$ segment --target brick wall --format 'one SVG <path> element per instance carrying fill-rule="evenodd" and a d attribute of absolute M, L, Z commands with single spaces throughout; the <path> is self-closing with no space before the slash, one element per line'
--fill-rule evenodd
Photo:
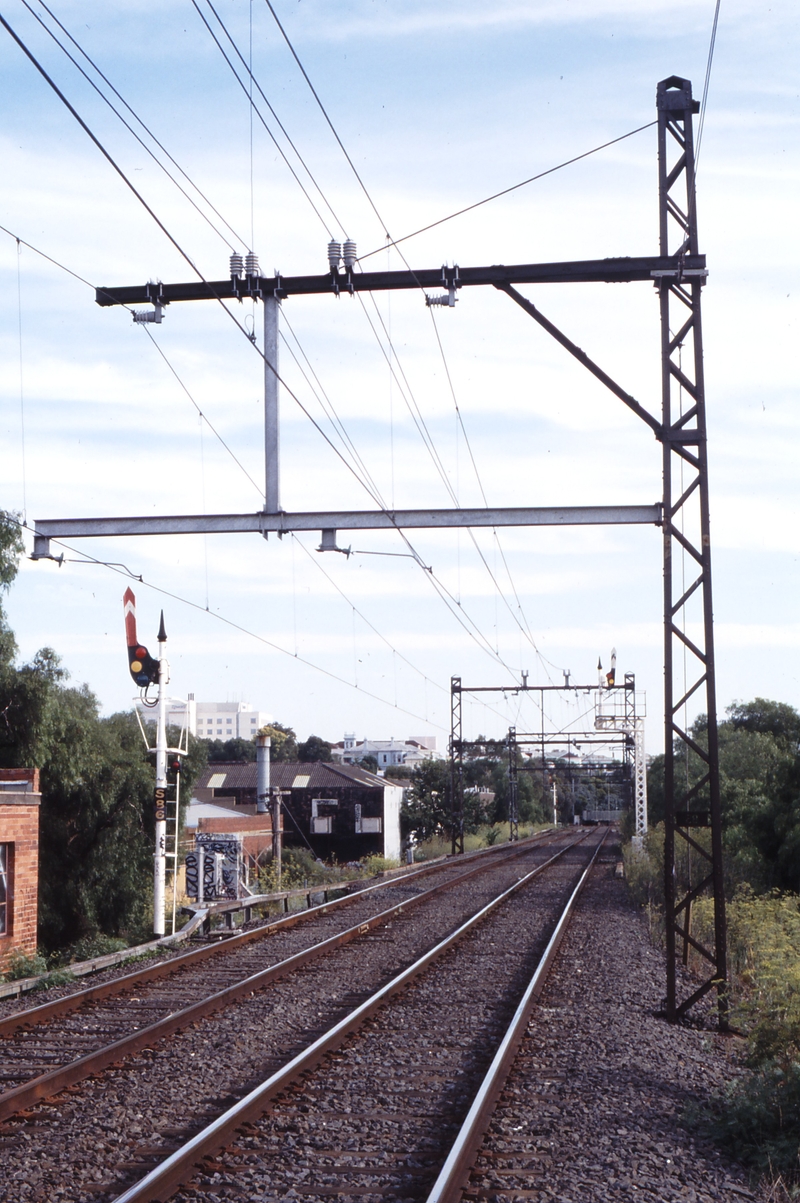
<path fill-rule="evenodd" d="M 6 968 L 11 949 L 20 949 L 31 956 L 37 950 L 37 919 L 39 828 L 39 795 L 34 793 L 16 793 L 0 792 L 0 843 L 11 844 L 7 932 L 0 936 L 0 973 Z"/>
<path fill-rule="evenodd" d="M 229 818 L 199 818 L 198 827 L 199 832 L 217 834 L 238 833 L 243 835 L 242 848 L 244 853 L 251 856 L 257 856 L 272 849 L 272 827 L 271 814 L 250 815 L 233 815 Z M 281 816 L 280 828 L 283 832 L 283 816 Z"/>

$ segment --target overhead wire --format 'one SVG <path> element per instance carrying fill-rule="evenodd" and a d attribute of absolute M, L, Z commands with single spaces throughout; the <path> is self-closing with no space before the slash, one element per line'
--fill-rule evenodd
<path fill-rule="evenodd" d="M 62 102 L 97 148 L 137 199 L 168 240 L 208 289 L 210 295 L 218 302 L 225 313 L 255 349 L 265 363 L 332 450 L 365 489 L 373 495 L 368 485 L 357 473 L 296 395 L 264 353 L 251 339 L 247 330 L 226 305 L 194 262 L 158 216 L 100 140 L 80 115 L 37 58 L 0 13 L 0 22 L 25 55 Z M 509 672 L 514 672 L 486 638 L 452 593 L 424 564 L 405 533 L 395 523 L 395 528 L 426 574 L 435 590 L 459 623 L 475 641 Z M 377 503 L 391 517 L 385 506 L 373 496 Z"/>
<path fill-rule="evenodd" d="M 142 148 L 178 189 L 201 217 L 231 250 L 237 249 L 199 206 L 98 86 L 54 33 L 33 9 L 27 0 L 21 0 L 24 6 L 104 102 L 117 117 Z M 211 202 L 128 103 L 98 66 L 46 4 L 44 0 L 37 0 L 69 40 L 152 140 L 236 239 L 243 241 Z"/>
<path fill-rule="evenodd" d="M 714 16 L 712 26 L 701 104 L 697 143 L 694 159 L 694 171 L 696 176 L 704 128 L 707 105 L 707 99 L 719 17 L 721 0 L 716 0 Z"/>
<path fill-rule="evenodd" d="M 456 494 L 453 490 L 442 462 L 426 424 L 420 408 L 417 403 L 401 365 L 382 316 L 373 295 L 369 294 L 381 325 L 390 345 L 393 355 L 387 356 L 377 332 L 366 310 L 363 300 L 359 294 L 359 302 L 382 352 L 386 358 L 392 376 L 397 380 L 392 361 L 392 357 L 400 368 L 406 388 L 411 398 L 411 403 L 404 389 L 400 386 L 401 393 L 424 444 L 430 455 L 435 467 L 455 505 L 459 507 L 460 503 Z M 353 171 L 373 210 L 381 223 L 385 227 L 383 220 L 363 180 L 357 170 L 330 118 L 313 84 L 276 13 L 270 2 L 265 0 L 289 48 L 329 126 L 348 163 Z M 526 620 L 527 629 L 519 621 L 479 546 L 473 531 L 469 530 L 470 538 L 499 595 L 523 634 L 531 644 L 537 656 L 541 657 L 544 664 L 544 659 L 539 651 Z M 205 0 L 209 7 L 214 14 L 237 55 L 253 81 L 252 64 L 248 67 L 234 40 L 213 5 L 212 0 Z M 314 181 L 334 218 L 339 221 L 319 186 Z M 436 334 L 446 371 L 449 377 L 449 370 L 447 366 L 442 345 Z M 511 578 L 510 569 L 501 547 L 501 554 L 503 558 L 507 574 Z M 518 604 L 521 608 L 518 593 L 511 579 L 511 584 Z M 412 270 L 401 251 L 401 256 L 408 269 Z M 255 81 L 261 94 L 269 106 L 262 89 Z M 200 13 L 196 0 L 191 0 L 196 10 Z M 218 38 L 214 37 L 215 42 L 222 51 Z M 205 19 L 200 14 L 207 28 L 212 32 Z M 425 291 L 420 282 L 420 290 L 426 295 Z M 386 236 L 387 240 L 391 241 L 387 230 Z M 229 58 L 222 53 L 231 66 Z M 252 105 L 252 88 L 250 94 L 250 100 Z M 499 656 L 499 651 L 495 648 L 495 654 Z M 304 163 L 306 169 L 310 176 L 310 171 Z M 274 115 L 274 111 L 270 105 L 270 110 Z M 345 228 L 340 221 L 340 228 Z M 295 153 L 300 154 L 294 146 Z M 495 530 L 495 538 L 499 540 Z M 461 605 L 460 600 L 455 603 Z"/>
<path fill-rule="evenodd" d="M 331 228 L 315 204 L 284 151 L 252 97 L 252 93 L 245 84 L 198 4 L 196 0 L 191 0 L 192 4 L 226 62 L 261 124 L 321 223 L 331 237 L 333 236 Z M 249 76 L 312 183 L 320 195 L 337 223 L 340 224 L 323 193 L 266 96 L 219 15 L 210 0 L 205 0 Z"/>
<path fill-rule="evenodd" d="M 158 343 L 152 336 L 149 330 L 144 326 L 145 331 L 150 338 L 151 343 L 156 349 L 168 368 L 200 416 L 205 421 L 209 428 L 259 494 L 263 499 L 263 492 L 244 467 L 241 462 L 200 408 L 190 391 Z M 32 244 L 26 242 L 23 244 L 46 260 L 76 279 L 86 286 L 93 289 L 94 287 L 89 281 L 52 257 L 41 251 Z M 404 532 L 400 531 L 401 536 L 409 547 L 410 553 L 417 562 L 421 562 L 418 554 L 407 539 Z M 385 642 L 385 637 L 381 636 L 370 620 L 359 611 L 359 615 Z M 457 619 L 471 637 L 475 637 L 458 614 L 455 614 Z M 408 660 L 409 665 L 422 675 L 426 682 L 430 680 L 422 671 L 417 668 Z M 0 225 L 0 229 L 12 238 L 17 239 L 15 234 Z M 339 591 L 347 602 L 355 610 L 356 608 L 352 602 L 340 589 Z M 328 579 L 331 579 L 318 561 L 313 561 Z M 436 586 L 441 588 L 447 593 L 446 587 L 436 580 Z M 464 611 L 464 617 L 471 622 L 468 615 Z M 432 572 L 426 568 L 426 572 L 433 576 Z M 511 671 L 506 664 L 502 662 L 504 667 Z M 391 646 L 393 651 L 398 651 Z M 91 560 L 91 557 L 86 557 Z"/>
<path fill-rule="evenodd" d="M 635 128 L 622 135 L 618 136 L 523 180 L 436 220 L 389 243 L 392 246 L 396 246 L 506 195 L 584 159 L 656 125 L 658 121 L 651 121 Z M 359 263 L 386 249 L 386 244 L 359 256 Z"/>
<path fill-rule="evenodd" d="M 418 720 L 432 722 L 416 713 L 394 703 L 372 691 L 359 686 L 309 659 L 290 650 L 216 611 L 208 609 L 199 603 L 146 579 L 143 575 L 135 578 L 151 590 L 209 616 L 229 627 L 308 667 L 332 680 L 351 688 L 356 688 L 360 694 Z M 83 562 L 106 568 L 129 579 L 132 575 L 129 571 L 109 562 L 101 560 L 73 547 L 61 539 L 52 538 L 51 542 L 82 558 Z M 25 522 L 21 522 L 12 515 L 8 515 L 8 519 L 32 535 L 36 531 Z M 446 730 L 441 724 L 433 722 L 439 729 Z"/>
<path fill-rule="evenodd" d="M 386 224 L 346 148 L 270 0 L 264 0 L 319 107 L 335 139 L 353 172 L 357 181 L 385 232 L 387 243 L 392 246 L 398 245 L 391 237 Z M 456 493 L 452 488 L 445 469 L 420 410 L 409 388 L 419 420 L 412 411 L 405 393 L 401 388 L 401 393 L 441 478 L 456 507 L 460 507 L 460 502 Z M 541 656 L 526 618 L 524 625 L 520 622 L 483 554 L 473 531 L 468 528 L 470 538 L 500 597 L 524 636 L 531 644 L 536 655 Z M 464 429 L 443 347 L 433 319 L 434 330 L 462 430 Z M 396 360 L 397 354 L 374 297 L 370 295 L 380 322 Z M 513 583 L 507 561 L 501 549 L 505 566 L 520 610 L 521 606 L 516 588 Z M 401 250 L 400 254 L 408 270 L 412 270 Z M 477 468 L 470 446 L 469 453 L 477 475 Z M 386 356 L 391 373 L 393 371 L 391 357 Z M 427 296 L 419 280 L 420 290 Z M 362 308 L 366 315 L 366 309 L 362 300 Z M 404 380 L 408 388 L 408 383 L 403 372 Z M 495 529 L 495 539 L 499 540 Z"/>

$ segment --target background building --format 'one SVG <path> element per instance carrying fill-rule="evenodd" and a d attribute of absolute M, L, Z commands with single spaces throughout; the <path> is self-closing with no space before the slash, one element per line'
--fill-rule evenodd
<path fill-rule="evenodd" d="M 410 737 L 405 740 L 397 740 L 393 738 L 386 740 L 357 740 L 354 734 L 348 733 L 339 743 L 332 745 L 331 753 L 334 761 L 344 764 L 357 764 L 367 756 L 374 756 L 380 771 L 388 767 L 406 766 L 410 769 L 425 759 L 441 760 L 445 757 L 436 750 L 436 736 L 424 736 Z"/>
<path fill-rule="evenodd" d="M 270 784 L 285 791 L 284 836 L 287 845 L 309 846 L 320 859 L 329 860 L 334 857 L 340 862 L 356 861 L 370 855 L 380 855 L 399 861 L 401 853 L 400 816 L 403 787 L 358 767 L 320 762 L 309 763 L 273 762 L 270 766 Z M 233 803 L 238 814 L 254 814 L 256 809 L 257 765 L 253 763 L 213 763 L 205 769 L 195 788 L 195 796 L 200 802 Z"/>
<path fill-rule="evenodd" d="M 251 739 L 261 727 L 272 722 L 272 715 L 267 712 L 254 710 L 250 702 L 197 702 L 194 694 L 190 693 L 186 702 L 177 701 L 167 702 L 167 723 L 180 728 L 188 724 L 188 731 L 194 736 L 201 738 L 226 740 L 234 738 Z M 143 715 L 153 714 L 145 708 L 140 707 Z"/>

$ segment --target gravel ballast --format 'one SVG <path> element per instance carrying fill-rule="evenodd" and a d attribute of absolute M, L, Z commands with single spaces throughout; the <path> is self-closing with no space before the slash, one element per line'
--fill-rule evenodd
<path fill-rule="evenodd" d="M 630 903 L 625 885 L 605 868 L 593 874 L 573 919 L 501 1097 L 465 1197 L 506 1202 L 521 1197 L 546 1203 L 554 1199 L 585 1203 L 615 1200 L 703 1203 L 761 1198 L 750 1190 L 746 1172 L 683 1120 L 694 1109 L 701 1109 L 738 1071 L 734 1060 L 740 1040 L 714 1032 L 712 1010 L 706 1011 L 705 1026 L 673 1026 L 657 1016 L 665 990 L 663 954 L 651 946 L 641 914 Z"/>

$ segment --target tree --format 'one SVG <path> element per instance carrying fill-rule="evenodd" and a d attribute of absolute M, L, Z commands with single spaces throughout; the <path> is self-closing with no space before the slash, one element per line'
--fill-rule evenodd
<path fill-rule="evenodd" d="M 357 761 L 357 766 L 365 770 L 376 774 L 378 770 L 378 762 L 375 756 L 371 754 L 366 754 Z"/>
<path fill-rule="evenodd" d="M 405 834 L 412 834 L 417 841 L 423 841 L 435 835 L 450 835 L 452 823 L 449 799 L 449 766 L 446 761 L 425 760 L 414 768 L 412 776 L 413 784 L 401 812 L 402 826 Z"/>
<path fill-rule="evenodd" d="M 276 722 L 260 728 L 259 734 L 270 736 L 271 741 L 270 756 L 271 762 L 295 762 L 298 758 L 298 749 L 296 735 L 292 728 Z"/>
<path fill-rule="evenodd" d="M 255 741 L 236 737 L 225 741 L 219 739 L 202 741 L 206 746 L 208 763 L 232 762 L 241 763 L 247 763 L 254 762 L 257 758 L 257 753 Z"/>
<path fill-rule="evenodd" d="M 798 751 L 800 714 L 788 704 L 757 698 L 751 703 L 736 703 L 727 709 L 727 718 L 719 723 L 720 791 L 727 883 L 747 881 L 758 890 L 774 887 L 797 890 L 800 886 L 800 766 Z M 676 744 L 676 791 L 698 783 L 707 771 L 703 760 L 682 743 Z M 648 773 L 648 810 L 651 827 L 664 819 L 664 756 L 655 757 Z M 691 727 L 692 739 L 702 748 L 707 747 L 707 719 L 702 714 Z M 693 806 L 701 811 L 707 803 L 707 794 L 701 791 Z"/>
<path fill-rule="evenodd" d="M 133 712 L 100 719 L 97 700 L 87 687 L 69 688 L 57 655 L 52 649 L 42 648 L 28 665 L 16 666 L 16 644 L 0 609 L 0 767 L 39 767 L 42 796 L 40 815 L 40 939 L 48 951 L 66 947 L 83 936 L 96 933 L 141 935 L 151 914 L 154 825 L 154 774 Z M 11 585 L 22 548 L 17 524 L 0 512 L 0 593 Z M 190 795 L 195 776 L 205 761 L 205 749 L 191 739 L 189 755 L 183 758 L 184 799 Z"/>
<path fill-rule="evenodd" d="M 332 744 L 313 734 L 307 740 L 298 744 L 298 759 L 303 763 L 326 762 L 332 762 Z"/>

